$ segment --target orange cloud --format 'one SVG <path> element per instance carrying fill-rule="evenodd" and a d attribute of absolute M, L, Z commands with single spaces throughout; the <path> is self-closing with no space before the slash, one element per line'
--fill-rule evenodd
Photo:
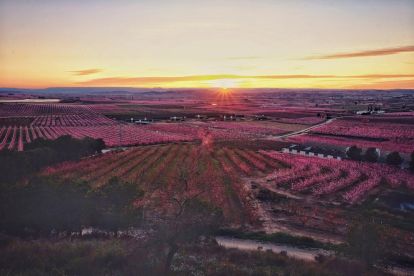
<path fill-rule="evenodd" d="M 156 85 L 169 84 L 179 82 L 187 82 L 210 81 L 221 79 L 266 79 L 270 80 L 275 79 L 344 79 L 376 79 L 399 78 L 413 78 L 414 75 L 403 74 L 389 75 L 372 74 L 368 75 L 353 75 L 347 76 L 325 75 L 252 75 L 198 75 L 190 76 L 168 77 L 120 77 L 100 78 L 74 83 L 78 85 L 107 86 L 128 85 Z"/>
<path fill-rule="evenodd" d="M 375 82 L 366 84 L 358 85 L 354 85 L 346 87 L 344 88 L 351 89 L 381 89 L 379 90 L 386 89 L 413 89 L 414 87 L 414 79 L 410 79 L 412 80 L 396 81 L 387 81 Z"/>
<path fill-rule="evenodd" d="M 102 72 L 104 70 L 102 69 L 89 69 L 85 70 L 81 70 L 69 71 L 70 72 L 74 75 L 79 76 L 89 75 Z"/>
<path fill-rule="evenodd" d="M 316 56 L 305 58 L 304 57 L 305 60 L 322 59 L 330 59 L 347 58 L 362 57 L 379 56 L 396 54 L 401 53 L 414 52 L 414 46 L 403 46 L 405 47 L 385 48 L 381 49 L 364 51 L 347 53 L 337 54 L 328 55 Z"/>

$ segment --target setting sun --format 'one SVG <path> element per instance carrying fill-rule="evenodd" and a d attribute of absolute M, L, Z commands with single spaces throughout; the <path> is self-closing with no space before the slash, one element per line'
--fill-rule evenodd
<path fill-rule="evenodd" d="M 219 87 L 223 89 L 223 90 L 227 90 L 229 88 L 233 88 L 237 87 L 237 83 L 234 79 L 230 79 L 224 78 L 226 79 L 220 79 L 214 80 L 211 82 L 213 87 Z"/>

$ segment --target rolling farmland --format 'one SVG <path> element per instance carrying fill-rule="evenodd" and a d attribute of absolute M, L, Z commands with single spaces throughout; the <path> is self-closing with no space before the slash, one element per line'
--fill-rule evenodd
<path fill-rule="evenodd" d="M 40 173 L 18 179 L 29 186 L 36 177 L 66 183 L 73 182 L 90 186 L 91 191 L 99 194 L 106 189 L 115 189 L 119 186 L 137 188 L 130 195 L 140 195 L 143 191 L 143 196 L 133 200 L 133 208 L 145 208 L 150 215 L 179 206 L 191 198 L 198 198 L 221 209 L 225 217 L 220 226 L 245 231 L 264 231 L 270 234 L 281 232 L 312 238 L 320 242 L 340 243 L 354 220 L 367 211 L 373 220 L 385 222 L 398 237 L 399 246 L 412 246 L 411 199 L 414 192 L 414 176 L 409 170 L 387 164 L 384 156 L 378 162 L 351 161 L 342 150 L 353 145 L 379 148 L 384 155 L 389 151 L 411 153 L 413 148 L 412 116 L 411 112 L 371 116 L 356 116 L 341 110 L 310 107 L 287 107 L 251 101 L 221 104 L 209 104 L 205 102 L 165 100 L 161 101 L 130 100 L 119 98 L 120 103 L 91 103 L 92 99 L 86 104 L 0 104 L 0 154 L 28 160 L 36 152 L 42 154 L 43 150 L 35 152 L 38 143 L 27 146 L 38 138 L 53 140 L 66 134 L 81 140 L 86 137 L 101 138 L 110 149 L 102 154 L 97 150 L 76 158 L 48 163 L 39 168 Z M 322 151 L 329 151 L 324 145 L 340 148 L 344 160 L 329 159 L 328 153 L 323 158 L 295 154 L 281 153 L 282 149 L 294 144 L 307 145 L 311 142 Z M 66 145 L 56 141 L 54 148 L 45 152 L 64 150 Z M 291 133 L 290 137 L 282 136 Z"/>
<path fill-rule="evenodd" d="M 280 1 L 138 1 L 0 0 L 0 275 L 14 276 L 49 275 L 86 276 L 414 276 L 414 0 L 350 1 L 302 0 Z"/>
<path fill-rule="evenodd" d="M 46 168 L 43 172 L 44 174 L 71 177 L 75 176 L 80 177 L 84 180 L 91 181 L 95 186 L 99 186 L 106 182 L 113 176 L 117 176 L 126 181 L 135 183 L 146 191 L 146 200 L 160 198 L 159 193 L 165 190 L 175 189 L 173 187 L 186 185 L 196 187 L 198 191 L 203 191 L 203 197 L 221 206 L 224 210 L 227 217 L 235 223 L 250 222 L 257 220 L 257 215 L 254 207 L 251 202 L 253 198 L 243 178 L 265 173 L 270 173 L 279 168 L 280 164 L 265 155 L 249 150 L 245 152 L 226 148 L 215 151 L 210 151 L 205 147 L 192 144 L 142 146 L 127 150 L 121 153 L 110 153 L 99 157 L 89 158 L 79 162 L 65 163 L 59 166 Z"/>
<path fill-rule="evenodd" d="M 107 146 L 129 146 L 200 140 L 204 137 L 209 137 L 214 140 L 238 140 L 260 138 L 292 132 L 306 127 L 306 123 L 314 123 L 321 120 L 320 118 L 305 121 L 300 120 L 291 124 L 279 122 L 266 123 L 256 122 L 219 122 L 165 123 L 158 123 L 153 125 L 139 126 L 113 120 L 95 111 L 101 111 L 99 105 L 86 106 L 58 104 L 0 104 L 0 149 L 6 148 L 13 149 L 16 143 L 19 151 L 24 150 L 24 145 L 37 138 L 54 139 L 63 135 L 69 135 L 80 139 L 85 137 L 102 138 Z M 106 109 L 109 105 L 103 105 Z"/>

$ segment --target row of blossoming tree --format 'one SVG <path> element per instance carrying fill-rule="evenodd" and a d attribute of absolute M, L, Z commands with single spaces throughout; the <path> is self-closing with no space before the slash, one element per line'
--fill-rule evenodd
<path fill-rule="evenodd" d="M 317 196 L 327 195 L 336 192 L 342 193 L 342 198 L 351 203 L 355 202 L 357 199 L 375 187 L 382 184 L 386 184 L 394 188 L 405 186 L 410 189 L 414 190 L 414 176 L 408 171 L 395 166 L 391 166 L 374 163 L 350 161 L 341 161 L 330 159 L 323 159 L 298 155 L 284 154 L 273 151 L 262 151 L 262 153 L 288 166 L 288 169 L 276 171 L 271 177 L 277 186 L 284 185 L 289 185 L 291 190 L 299 192 L 306 190 Z"/>

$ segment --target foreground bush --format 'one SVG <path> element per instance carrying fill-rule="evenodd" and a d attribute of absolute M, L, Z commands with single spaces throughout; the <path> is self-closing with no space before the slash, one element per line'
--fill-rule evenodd
<path fill-rule="evenodd" d="M 135 247 L 132 239 L 90 239 L 86 237 L 70 241 L 66 239 L 24 241 L 3 236 L 0 239 L 0 275 L 167 275 L 164 266 L 164 261 L 167 251 L 167 247 L 160 247 L 155 250 L 140 249 Z M 310 276 L 351 275 L 384 275 L 378 271 L 367 271 L 359 262 L 351 262 L 336 258 L 328 260 L 321 264 L 290 259 L 283 255 L 271 252 L 253 251 L 243 251 L 235 249 L 228 249 L 215 245 L 190 245 L 182 248 L 173 259 L 170 275 L 224 275 L 228 276 L 245 275 L 306 275 Z"/>

